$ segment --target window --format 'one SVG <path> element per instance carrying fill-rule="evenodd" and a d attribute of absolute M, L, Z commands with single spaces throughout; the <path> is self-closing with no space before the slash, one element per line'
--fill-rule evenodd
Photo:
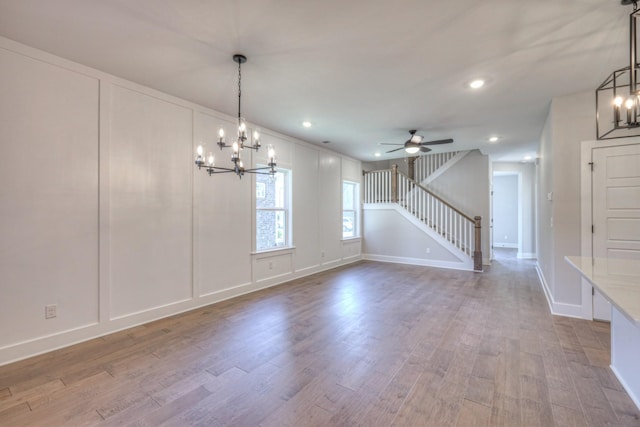
<path fill-rule="evenodd" d="M 287 170 L 279 169 L 274 176 L 259 174 L 256 175 L 256 250 L 260 251 L 279 248 L 289 246 L 290 214 L 289 204 L 290 196 L 290 172 Z"/>
<path fill-rule="evenodd" d="M 343 238 L 350 238 L 358 236 L 358 211 L 357 211 L 359 196 L 359 184 L 354 182 L 343 181 L 343 211 L 342 224 Z"/>

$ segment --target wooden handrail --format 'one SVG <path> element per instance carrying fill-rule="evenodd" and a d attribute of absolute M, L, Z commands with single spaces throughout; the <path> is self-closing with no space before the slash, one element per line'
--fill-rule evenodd
<path fill-rule="evenodd" d="M 409 177 L 405 174 L 401 172 L 397 173 L 405 177 L 408 181 L 412 183 L 417 187 L 426 192 L 440 202 L 452 210 L 472 223 L 476 221 L 474 218 L 464 213 L 444 200 L 440 197 L 428 189 Z"/>

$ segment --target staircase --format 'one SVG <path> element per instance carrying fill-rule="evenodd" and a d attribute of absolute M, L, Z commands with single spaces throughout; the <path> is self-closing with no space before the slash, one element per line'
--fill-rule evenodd
<path fill-rule="evenodd" d="M 415 220 L 424 225 L 457 251 L 472 260 L 474 271 L 482 271 L 481 234 L 481 216 L 472 217 L 462 212 L 433 193 L 429 189 L 397 170 L 397 165 L 393 165 L 392 169 L 364 172 L 364 198 L 365 208 L 371 204 L 393 204 L 398 206 Z M 453 159 L 455 155 L 446 160 L 443 164 Z"/>
<path fill-rule="evenodd" d="M 414 180 L 424 186 L 426 186 L 437 178 L 448 169 L 467 155 L 470 151 L 455 151 L 457 152 L 437 153 L 425 155 L 414 158 Z"/>

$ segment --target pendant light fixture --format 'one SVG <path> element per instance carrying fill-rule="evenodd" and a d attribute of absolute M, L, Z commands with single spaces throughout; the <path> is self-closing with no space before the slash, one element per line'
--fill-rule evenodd
<path fill-rule="evenodd" d="M 637 21 L 640 11 L 636 0 L 621 0 L 622 5 L 633 5 L 633 10 L 629 16 L 629 66 L 613 71 L 601 85 L 596 89 L 596 120 L 597 140 L 635 136 L 640 136 L 640 66 L 638 62 L 637 41 Z"/>
<path fill-rule="evenodd" d="M 253 133 L 251 143 L 248 143 L 247 126 L 245 121 L 241 114 L 241 68 L 242 64 L 247 62 L 246 56 L 239 54 L 234 54 L 232 60 L 238 64 L 238 97 L 237 136 L 231 145 L 226 143 L 224 128 L 219 128 L 217 144 L 221 150 L 228 148 L 232 148 L 231 160 L 234 167 L 221 167 L 215 165 L 215 157 L 213 152 L 208 152 L 205 158 L 205 148 L 201 145 L 197 146 L 195 164 L 200 169 L 204 169 L 210 176 L 214 174 L 234 172 L 240 178 L 246 173 L 275 175 L 276 171 L 275 149 L 270 144 L 267 150 L 268 162 L 266 167 L 252 168 L 249 169 L 245 168 L 241 157 L 242 150 L 246 148 L 258 151 L 261 147 L 259 130 L 255 129 Z"/>

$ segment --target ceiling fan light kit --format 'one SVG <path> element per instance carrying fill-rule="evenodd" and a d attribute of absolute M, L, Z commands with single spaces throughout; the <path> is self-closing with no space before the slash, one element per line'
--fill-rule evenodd
<path fill-rule="evenodd" d="M 633 4 L 633 10 L 629 16 L 629 66 L 613 71 L 596 90 L 596 123 L 597 139 L 601 140 L 636 136 L 640 136 L 640 66 L 638 62 L 637 41 L 637 20 L 640 13 L 636 0 L 621 0 L 622 5 Z"/>
<path fill-rule="evenodd" d="M 407 154 L 415 154 L 419 152 L 424 153 L 432 151 L 431 149 L 426 146 L 431 145 L 437 145 L 451 143 L 453 142 L 453 139 L 448 139 L 438 140 L 423 142 L 424 137 L 416 134 L 417 130 L 410 130 L 411 137 L 405 142 L 401 144 L 393 143 L 381 143 L 381 145 L 402 145 L 402 147 L 391 150 L 385 153 L 392 153 L 404 149 Z"/>

